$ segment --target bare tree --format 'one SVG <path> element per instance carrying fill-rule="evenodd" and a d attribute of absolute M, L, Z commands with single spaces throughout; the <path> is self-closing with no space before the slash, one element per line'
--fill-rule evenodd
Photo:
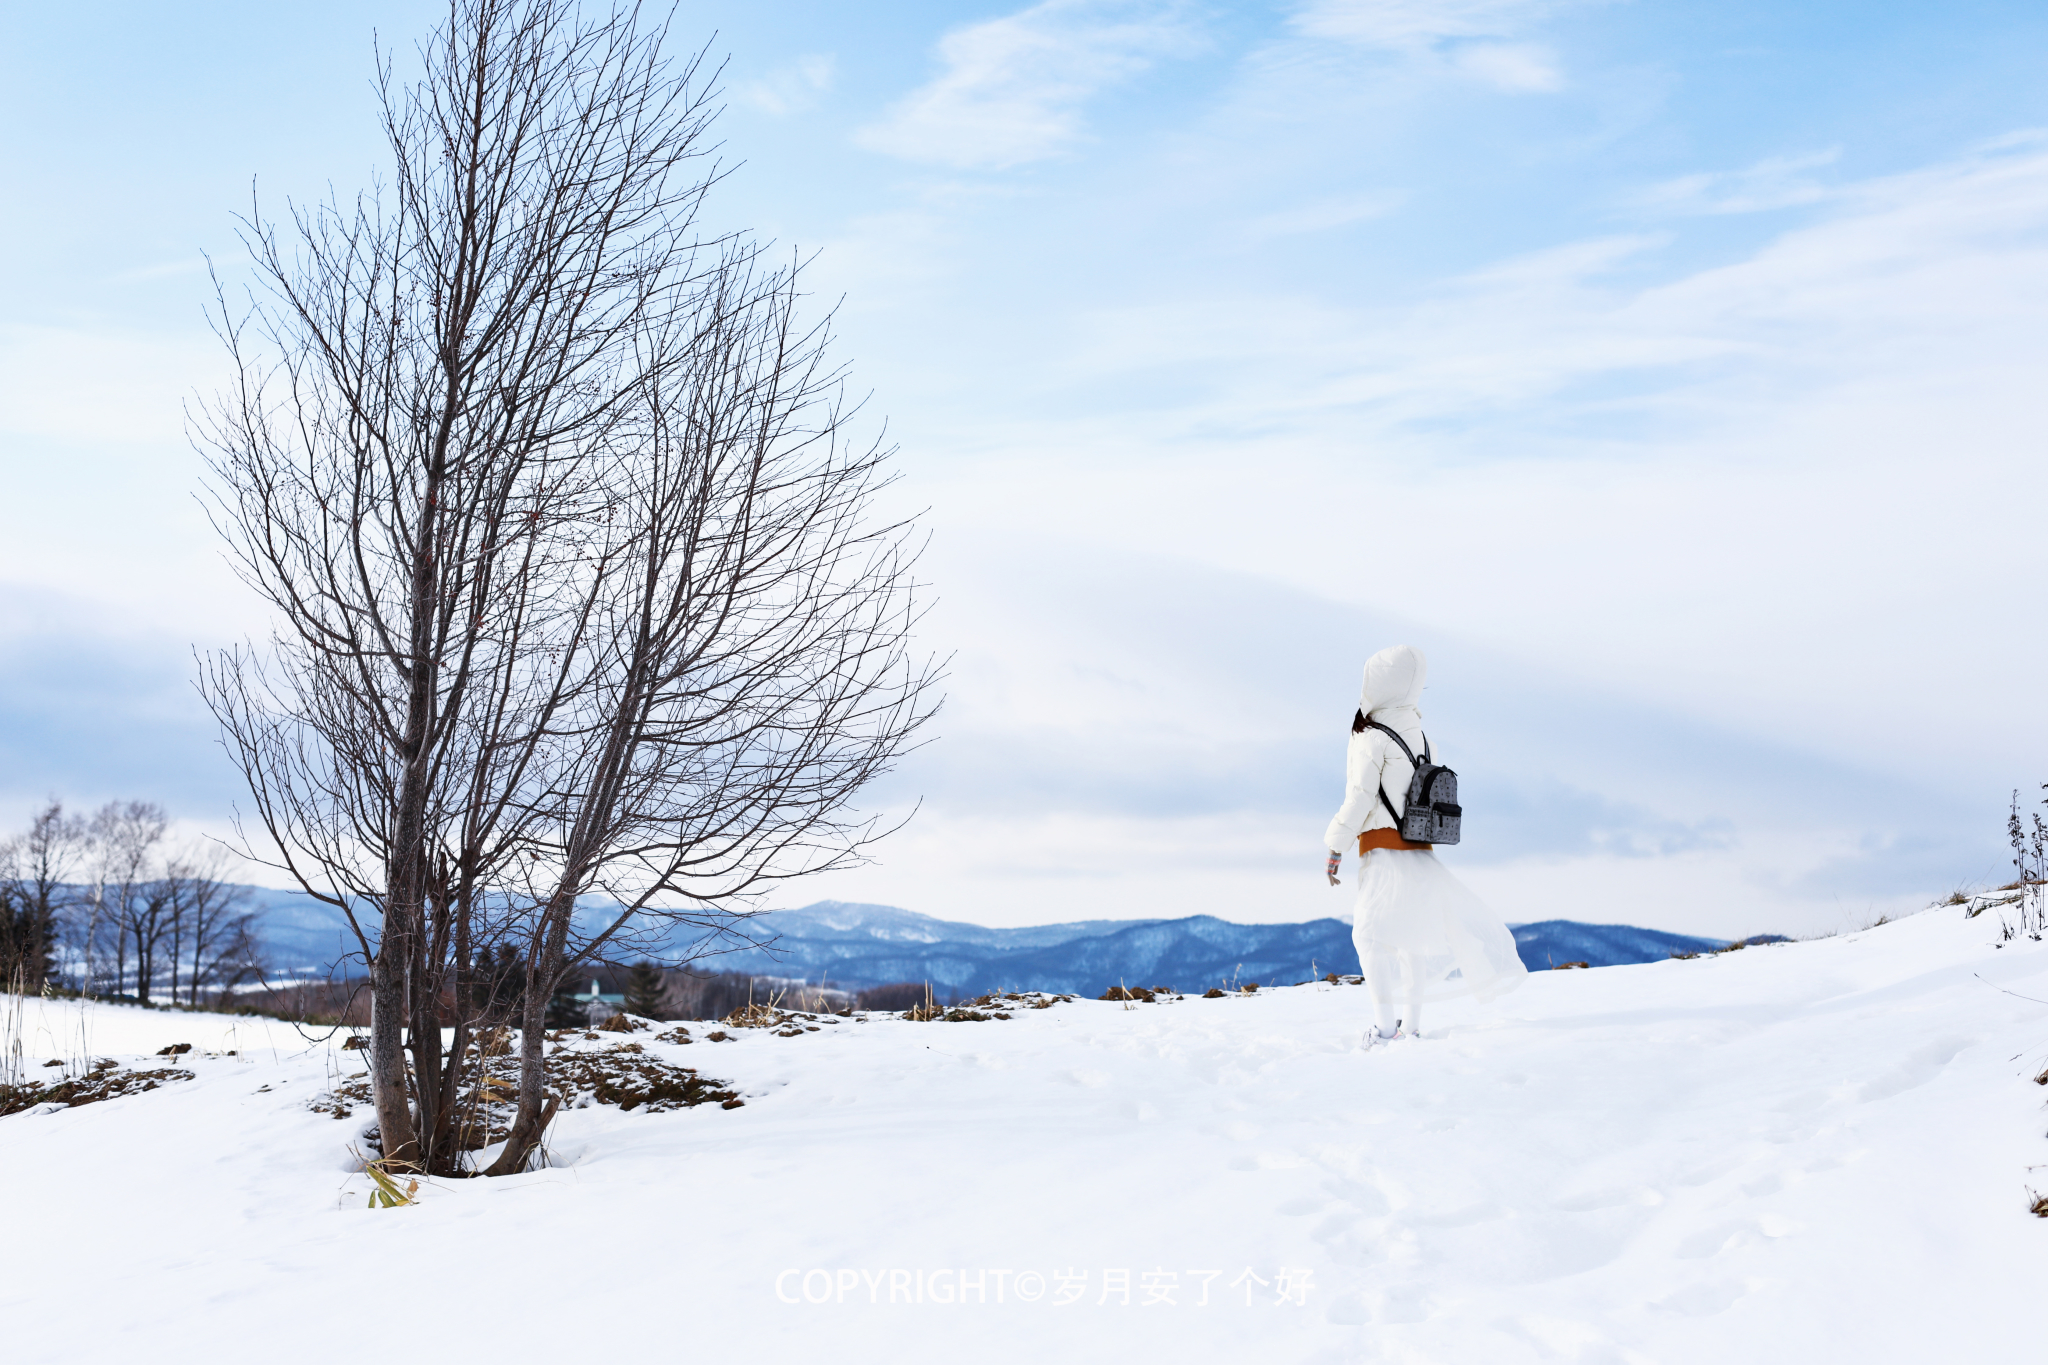
<path fill-rule="evenodd" d="M 114 801 L 96 810 L 87 827 L 92 881 L 88 889 L 88 914 L 82 936 L 89 985 L 98 985 L 109 943 L 114 955 L 113 992 L 121 995 L 128 985 L 127 964 L 131 947 L 138 953 L 138 998 L 148 1001 L 148 972 L 164 909 L 155 884 L 155 862 L 168 828 L 168 816 L 161 805 L 144 801 Z"/>
<path fill-rule="evenodd" d="M 932 670 L 909 653 L 916 613 L 905 525 L 872 518 L 888 452 L 875 444 L 849 446 L 824 324 L 805 330 L 797 320 L 797 273 L 732 266 L 701 305 L 689 364 L 657 386 L 637 449 L 613 468 L 614 511 L 599 560 L 607 569 L 582 639 L 592 680 L 555 712 L 530 842 L 528 964 L 520 1115 L 494 1172 L 522 1170 L 543 1125 L 540 1028 L 547 993 L 566 972 L 637 929 L 718 931 L 717 916 L 780 881 L 850 864 L 884 830 L 848 811 L 855 794 L 893 763 L 931 713 Z M 575 908 L 586 893 L 602 892 L 617 912 L 580 933 Z"/>
<path fill-rule="evenodd" d="M 261 953 L 255 927 L 256 916 L 248 907 L 249 889 L 225 880 L 222 851 L 216 847 L 208 852 L 176 859 L 166 867 L 163 879 L 173 937 L 170 986 L 173 1000 L 177 999 L 182 966 L 187 1003 L 195 1007 L 201 1003 L 201 989 L 226 990 L 261 974 Z"/>
<path fill-rule="evenodd" d="M 0 844 L 0 937 L 0 979 L 31 989 L 40 989 L 55 968 L 55 956 L 62 928 L 61 919 L 74 900 L 69 877 L 80 868 L 87 845 L 84 821 L 65 813 L 62 803 L 54 798 L 32 818 L 27 831 Z"/>
<path fill-rule="evenodd" d="M 445 25 L 420 49 L 420 79 L 379 85 L 393 172 L 389 192 L 291 214 L 288 233 L 253 211 L 246 235 L 268 294 L 219 322 L 241 379 L 198 423 L 214 472 L 217 518 L 244 575 L 281 621 L 269 646 L 209 658 L 202 681 L 280 867 L 348 917 L 372 974 L 372 1089 L 385 1155 L 442 1167 L 456 1072 L 441 1056 L 440 1002 L 471 1000 L 470 965 L 511 941 L 525 945 L 528 1090 L 539 1096 L 539 1012 L 568 963 L 652 911 L 717 933 L 735 902 L 774 879 L 845 862 L 877 829 L 837 812 L 909 740 L 930 675 L 906 660 L 910 582 L 901 526 L 865 526 L 882 452 L 848 452 L 822 330 L 795 331 L 793 272 L 763 270 L 746 242 L 700 239 L 695 216 L 718 172 L 704 140 L 714 109 L 698 58 L 672 64 L 631 8 L 585 18 L 566 0 L 452 0 Z M 577 898 L 609 891 L 624 907 L 605 927 L 576 939 Z"/>

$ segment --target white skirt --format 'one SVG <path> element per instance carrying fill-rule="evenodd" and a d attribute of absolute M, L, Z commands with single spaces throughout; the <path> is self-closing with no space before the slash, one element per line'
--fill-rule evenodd
<path fill-rule="evenodd" d="M 1410 988 L 1429 1001 L 1472 995 L 1485 1000 L 1518 986 L 1527 975 L 1508 927 L 1429 850 L 1381 849 L 1369 850 L 1362 859 L 1352 936 L 1365 970 L 1373 954 L 1394 954 L 1405 968 Z"/>

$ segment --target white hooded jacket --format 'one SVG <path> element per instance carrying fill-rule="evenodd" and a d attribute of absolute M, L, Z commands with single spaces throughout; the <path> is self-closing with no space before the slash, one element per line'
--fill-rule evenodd
<path fill-rule="evenodd" d="M 1345 800 L 1326 830 L 1325 847 L 1336 853 L 1354 848 L 1358 835 L 1365 830 L 1395 827 L 1396 821 L 1376 795 L 1383 782 L 1393 809 L 1402 810 L 1413 769 L 1400 747 L 1385 732 L 1369 727 L 1349 737 Z M 1396 645 L 1373 655 L 1366 663 L 1359 707 L 1369 719 L 1394 729 L 1419 758 L 1425 745 L 1417 702 L 1427 677 L 1427 661 L 1422 652 L 1409 645 Z M 1432 749 L 1433 761 L 1443 762 L 1442 755 Z"/>

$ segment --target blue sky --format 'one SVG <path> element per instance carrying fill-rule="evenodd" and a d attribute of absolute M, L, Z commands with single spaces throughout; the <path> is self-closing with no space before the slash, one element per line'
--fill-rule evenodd
<path fill-rule="evenodd" d="M 714 219 L 811 252 L 817 307 L 839 302 L 843 352 L 902 447 L 903 498 L 930 511 L 933 646 L 957 655 L 941 737 L 876 795 L 923 811 L 876 866 L 813 889 L 989 923 L 1200 912 L 1290 920 L 1349 908 L 1317 875 L 1359 663 L 1402 639 L 1433 657 L 1425 717 L 1465 781 L 1473 836 L 1450 857 L 1513 920 L 1563 915 L 1712 933 L 1838 928 L 2000 874 L 2005 795 L 2048 777 L 2039 708 L 2044 316 L 2048 290 L 2048 12 L 2037 5 L 1518 3 L 1514 0 L 828 5 L 762 1 L 684 7 L 676 31 L 725 59 L 727 180 Z M 234 211 L 368 184 L 379 156 L 368 93 L 373 30 L 403 55 L 435 5 L 13 7 L 0 63 L 10 208 L 0 226 L 0 449 L 13 513 L 0 558 L 0 800 L 16 816 L 39 795 L 161 797 L 197 831 L 222 827 L 236 792 L 189 691 L 190 653 L 263 628 L 221 565 L 199 508 L 180 405 L 220 381 L 220 353 L 205 329 L 203 253 L 237 276 Z"/>

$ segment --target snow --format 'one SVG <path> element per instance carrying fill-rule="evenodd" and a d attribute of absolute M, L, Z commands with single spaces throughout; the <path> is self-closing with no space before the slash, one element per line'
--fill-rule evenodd
<path fill-rule="evenodd" d="M 1197 1360 L 1445 1362 L 2004 1362 L 2043 1358 L 2036 1289 L 2048 1252 L 2048 1223 L 2026 1215 L 2026 1185 L 2048 1190 L 2042 1090 L 2029 1083 L 2048 1052 L 2048 945 L 1997 942 L 1997 919 L 1942 909 L 1843 937 L 1636 966 L 1538 974 L 1502 1001 L 1438 1006 L 1425 1038 L 1367 1054 L 1353 1048 L 1369 1011 L 1363 988 L 1327 984 L 1134 1006 L 1081 1000 L 985 1023 L 840 1022 L 793 1039 L 742 1029 L 735 1042 L 647 1048 L 736 1083 L 747 1105 L 656 1114 L 580 1108 L 559 1120 L 554 1167 L 515 1179 L 429 1182 L 416 1208 L 371 1211 L 345 1148 L 360 1126 L 308 1112 L 306 1101 L 360 1061 L 276 1023 L 31 1001 L 30 1053 L 131 1055 L 186 1041 L 197 1080 L 93 1106 L 0 1119 L 14 1236 L 1 1288 L 12 1360 L 362 1358 L 378 1337 L 418 1354 L 535 1361 L 617 1350 L 689 1359 L 790 1358 L 795 1350 L 863 1363 L 988 1349 L 1098 1361 L 1159 1349 Z M 1054 1304 L 1058 1271 L 1087 1276 L 1078 1302 Z M 982 1272 L 983 1302 L 960 1302 L 961 1270 Z M 1130 1305 L 1105 1292 L 1105 1272 L 1128 1272 Z M 1170 1274 L 1177 1302 L 1143 1305 Z"/>

